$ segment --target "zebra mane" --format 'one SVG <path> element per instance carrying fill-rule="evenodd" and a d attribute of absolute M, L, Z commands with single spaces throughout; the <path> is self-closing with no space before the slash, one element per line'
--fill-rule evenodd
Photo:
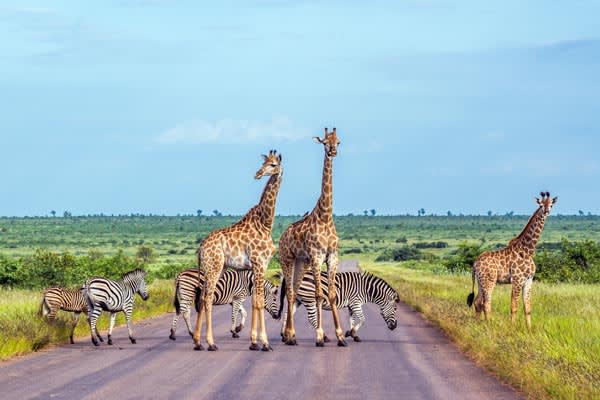
<path fill-rule="evenodd" d="M 399 295 L 397 291 L 386 281 L 383 279 L 367 271 L 361 271 L 360 274 L 361 278 L 365 278 L 367 280 L 373 280 L 373 281 L 378 283 L 380 282 L 385 285 L 384 289 L 387 293 L 388 291 L 393 293 L 396 294 L 398 300 L 399 299 Z"/>
<path fill-rule="evenodd" d="M 139 276 L 145 277 L 147 272 L 140 268 L 137 268 L 133 270 L 126 273 L 122 275 L 122 280 L 126 280 L 127 278 L 131 278 Z"/>

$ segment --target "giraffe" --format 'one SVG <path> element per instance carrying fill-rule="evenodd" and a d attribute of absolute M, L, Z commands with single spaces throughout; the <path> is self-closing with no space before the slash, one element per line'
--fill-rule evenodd
<path fill-rule="evenodd" d="M 217 282 L 225 266 L 239 270 L 254 270 L 254 294 L 252 298 L 251 337 L 250 350 L 260 350 L 257 341 L 257 324 L 260 331 L 258 335 L 261 342 L 263 352 L 272 350 L 267 338 L 264 313 L 264 276 L 269 262 L 275 252 L 275 247 L 271 236 L 271 232 L 275 214 L 276 198 L 281 184 L 283 172 L 281 155 L 272 149 L 268 155 L 262 155 L 264 161 L 262 167 L 255 173 L 255 179 L 259 179 L 265 176 L 270 176 L 261 196 L 259 203 L 250 209 L 242 219 L 233 225 L 213 231 L 203 240 L 198 249 L 198 265 L 204 267 L 204 277 L 205 281 L 195 329 L 193 337 L 195 345 L 194 350 L 203 350 L 201 343 L 201 329 L 204 316 L 206 316 L 206 340 L 209 352 L 217 350 L 212 331 L 212 313 L 213 295 Z"/>
<path fill-rule="evenodd" d="M 335 127 L 331 133 L 326 127 L 324 138 L 314 137 L 315 141 L 323 145 L 325 154 L 324 159 L 321 194 L 314 209 L 300 220 L 290 225 L 283 233 L 279 242 L 279 249 L 280 261 L 284 277 L 281 290 L 281 296 L 286 295 L 288 308 L 284 338 L 285 343 L 289 345 L 295 345 L 296 341 L 292 308 L 295 301 L 295 293 L 297 293 L 305 272 L 311 270 L 316 285 L 315 296 L 317 303 L 317 315 L 316 346 L 323 347 L 325 342 L 322 323 L 322 306 L 324 299 L 320 276 L 321 265 L 325 262 L 328 270 L 328 285 L 335 285 L 335 278 L 338 265 L 338 239 L 332 213 L 333 206 L 332 196 L 333 192 L 332 183 L 332 162 L 337 153 L 337 147 L 340 143 L 337 136 Z M 336 290 L 328 290 L 328 295 L 332 310 L 338 346 L 347 346 L 341 327 L 337 307 Z"/>
<path fill-rule="evenodd" d="M 486 320 L 490 317 L 492 293 L 496 283 L 512 283 L 511 306 L 511 322 L 515 321 L 518 304 L 518 297 L 521 292 L 524 304 L 524 310 L 527 326 L 531 328 L 531 308 L 530 299 L 533 280 L 536 268 L 533 259 L 537 243 L 541 235 L 546 220 L 558 198 L 550 199 L 550 192 L 540 192 L 541 199 L 536 197 L 536 202 L 539 206 L 530 218 L 522 232 L 510 241 L 507 247 L 501 250 L 485 252 L 479 256 L 472 266 L 472 291 L 466 300 L 469 307 L 475 302 L 475 309 L 478 319 L 483 310 Z M 474 291 L 476 278 L 478 283 L 478 293 L 475 299 Z"/>

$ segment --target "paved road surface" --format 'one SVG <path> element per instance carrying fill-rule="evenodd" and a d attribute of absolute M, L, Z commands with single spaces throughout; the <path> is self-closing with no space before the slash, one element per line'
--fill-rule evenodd
<path fill-rule="evenodd" d="M 268 333 L 274 352 L 249 352 L 249 330 L 245 328 L 240 339 L 234 339 L 229 336 L 230 306 L 218 306 L 213 313 L 218 352 L 196 352 L 181 320 L 178 331 L 178 340 L 174 342 L 168 339 L 172 314 L 137 323 L 134 327 L 137 339 L 137 345 L 130 345 L 125 327 L 117 328 L 113 334 L 114 345 L 94 348 L 88 339 L 79 339 L 75 345 L 64 345 L 0 364 L 0 399 L 200 399 L 389 399 L 518 399 L 520 395 L 477 367 L 457 351 L 447 338 L 407 306 L 400 304 L 398 311 L 398 328 L 394 331 L 388 331 L 375 305 L 366 306 L 367 321 L 361 330 L 362 343 L 350 342 L 347 348 L 338 348 L 334 340 L 322 348 L 315 348 L 313 331 L 310 327 L 303 307 L 297 314 L 298 346 L 285 346 L 279 340 L 279 324 L 268 317 Z M 324 312 L 326 319 L 326 333 L 334 338 L 330 312 Z M 346 270 L 354 267 L 355 263 L 345 262 L 342 267 Z M 343 310 L 343 323 L 347 327 L 347 312 Z"/>

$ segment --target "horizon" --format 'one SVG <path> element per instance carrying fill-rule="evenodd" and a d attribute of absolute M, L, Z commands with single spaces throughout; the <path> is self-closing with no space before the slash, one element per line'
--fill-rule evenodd
<path fill-rule="evenodd" d="M 187 0 L 110 0 L 101 4 L 62 0 L 52 2 L 7 0 L 0 8 L 0 46 L 4 49 L 0 73 L 3 133 L 0 137 L 0 215 L 23 216 L 68 211 L 75 215 L 149 213 L 171 215 L 203 209 L 241 215 L 257 203 L 265 183 L 251 179 L 260 165 L 260 155 L 274 148 L 283 154 L 284 177 L 275 212 L 284 215 L 300 215 L 314 207 L 320 191 L 323 149 L 310 138 L 336 126 L 341 143 L 334 164 L 334 213 L 341 215 L 375 209 L 378 214 L 403 215 L 424 208 L 427 213 L 484 215 L 488 212 L 530 215 L 536 207 L 532 197 L 545 190 L 560 198 L 552 214 L 600 214 L 600 157 L 600 81 L 596 78 L 600 65 L 600 2 L 468 2 L 454 0 L 350 2 L 229 1 L 206 5 Z"/>

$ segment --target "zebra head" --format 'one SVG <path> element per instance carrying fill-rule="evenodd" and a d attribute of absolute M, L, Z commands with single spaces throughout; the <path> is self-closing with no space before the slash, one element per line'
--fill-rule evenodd
<path fill-rule="evenodd" d="M 138 293 L 145 302 L 149 297 L 145 280 L 146 274 L 144 270 L 138 268 L 124 275 L 123 278 L 124 283 L 128 285 L 134 293 Z"/>
<path fill-rule="evenodd" d="M 382 279 L 365 272 L 364 277 L 368 282 L 368 297 L 380 307 L 380 313 L 389 329 L 393 330 L 397 327 L 396 310 L 397 303 L 400 301 L 398 293 L 386 282 Z"/>
<path fill-rule="evenodd" d="M 269 281 L 265 279 L 265 288 L 264 292 L 265 298 L 265 308 L 274 319 L 279 319 L 278 291 L 279 287 L 274 285 Z"/>

